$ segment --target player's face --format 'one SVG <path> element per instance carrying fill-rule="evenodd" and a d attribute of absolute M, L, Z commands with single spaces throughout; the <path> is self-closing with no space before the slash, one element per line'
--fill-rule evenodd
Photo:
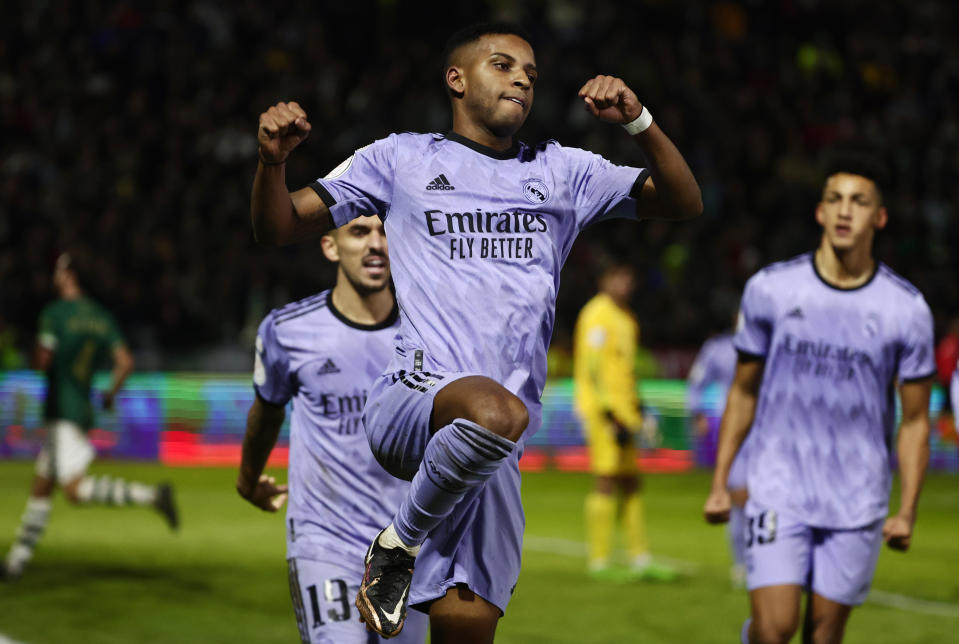
<path fill-rule="evenodd" d="M 623 303 L 628 302 L 635 288 L 635 279 L 632 271 L 626 268 L 616 268 L 605 274 L 601 285 L 601 289 L 612 297 L 615 301 Z"/>
<path fill-rule="evenodd" d="M 496 34 L 483 36 L 478 42 L 471 44 L 463 57 L 463 94 L 464 106 L 468 114 L 498 136 L 512 136 L 523 124 L 531 109 L 534 96 L 534 86 L 537 74 L 533 50 L 527 41 L 515 35 Z"/>
<path fill-rule="evenodd" d="M 361 296 L 381 291 L 388 286 L 390 277 L 387 240 L 382 222 L 376 215 L 358 218 L 323 238 L 323 250 L 327 258 L 335 262 L 339 262 L 339 271 Z"/>
<path fill-rule="evenodd" d="M 859 175 L 844 173 L 837 173 L 827 178 L 822 197 L 816 211 L 816 220 L 823 228 L 825 238 L 836 250 L 843 250 L 871 246 L 875 231 L 884 227 L 887 220 L 887 213 L 875 184 L 872 180 Z"/>

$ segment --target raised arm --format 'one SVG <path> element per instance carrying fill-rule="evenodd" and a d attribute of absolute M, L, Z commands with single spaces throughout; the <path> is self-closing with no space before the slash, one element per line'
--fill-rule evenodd
<path fill-rule="evenodd" d="M 883 529 L 884 540 L 890 548 L 904 551 L 909 548 L 916 515 L 919 496 L 929 460 L 929 447 L 930 425 L 928 410 L 932 384 L 931 377 L 922 380 L 904 383 L 900 388 L 900 395 L 902 406 L 902 420 L 899 430 L 898 449 L 901 495 L 900 506 L 897 514 L 887 519 Z"/>
<path fill-rule="evenodd" d="M 293 149 L 308 137 L 311 127 L 305 112 L 296 102 L 284 103 L 280 102 L 260 115 L 258 133 L 259 159 L 251 196 L 251 214 L 254 236 L 259 243 L 273 247 L 319 237 L 334 227 L 329 210 L 320 197 L 311 188 L 304 188 L 292 193 L 288 192 L 285 175 L 286 161 Z"/>
<path fill-rule="evenodd" d="M 287 485 L 275 485 L 275 478 L 262 474 L 268 459 L 275 444 L 285 417 L 284 407 L 265 402 L 257 393 L 248 413 L 246 431 L 243 442 L 241 461 L 236 487 L 239 494 L 252 504 L 267 512 L 276 512 L 283 504 L 286 498 Z"/>
<path fill-rule="evenodd" d="M 729 391 L 726 406 L 721 422 L 716 464 L 713 476 L 711 490 L 704 507 L 704 516 L 709 523 L 723 523 L 729 519 L 730 498 L 727 488 L 727 481 L 734 458 L 748 434 L 754 419 L 765 361 L 757 359 L 740 360 L 737 365 L 735 376 Z"/>
<path fill-rule="evenodd" d="M 637 214 L 643 218 L 683 219 L 696 217 L 702 214 L 703 206 L 700 188 L 680 152 L 656 123 L 652 122 L 646 129 L 632 136 L 642 149 L 647 159 L 650 177 L 644 185 L 638 199 Z M 600 119 L 622 125 L 633 123 L 643 112 L 644 108 L 633 91 L 619 78 L 601 75 L 589 80 L 577 93 L 584 101 L 587 110 Z"/>

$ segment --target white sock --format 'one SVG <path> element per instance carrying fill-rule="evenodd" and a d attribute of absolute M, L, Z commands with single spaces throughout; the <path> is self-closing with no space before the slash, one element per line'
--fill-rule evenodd
<path fill-rule="evenodd" d="M 391 522 L 379 537 L 378 541 L 379 545 L 387 549 L 396 548 L 400 548 L 404 550 L 413 557 L 417 556 L 420 550 L 420 546 L 410 546 L 404 543 L 398 535 L 392 522 Z"/>
<path fill-rule="evenodd" d="M 6 559 L 6 564 L 8 571 L 14 574 L 20 574 L 33 555 L 35 547 L 45 530 L 52 504 L 48 497 L 29 497 L 23 514 L 21 518 L 21 523 L 15 541 L 11 547 Z"/>
<path fill-rule="evenodd" d="M 119 506 L 126 505 L 151 505 L 155 503 L 157 496 L 156 487 L 133 481 L 129 482 L 121 478 L 115 478 L 108 475 L 99 475 L 95 476 L 85 476 L 77 486 L 77 495 L 80 502 L 84 504 L 102 504 Z"/>

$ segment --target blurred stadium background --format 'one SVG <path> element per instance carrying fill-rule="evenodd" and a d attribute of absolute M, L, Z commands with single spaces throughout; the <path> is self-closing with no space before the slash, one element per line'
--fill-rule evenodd
<path fill-rule="evenodd" d="M 447 34 L 462 24 L 495 17 L 524 23 L 534 37 L 541 74 L 535 107 L 521 137 L 585 147 L 622 163 L 641 164 L 640 152 L 614 127 L 594 123 L 574 97 L 581 83 L 596 72 L 623 76 L 685 154 L 704 191 L 705 216 L 683 225 L 615 223 L 594 227 L 578 240 L 562 276 L 543 426 L 524 460 L 529 526 L 524 574 L 499 639 L 506 642 L 731 641 L 746 611 L 745 597 L 728 588 L 724 536 L 699 520 L 708 475 L 694 468 L 682 381 L 701 342 L 729 324 L 745 280 L 763 264 L 810 249 L 818 238 L 812 212 L 818 198 L 820 157 L 832 145 L 854 142 L 881 150 L 893 172 L 889 227 L 878 239 L 877 255 L 922 289 L 936 316 L 939 376 L 948 377 L 959 354 L 959 220 L 954 213 L 959 191 L 959 5 L 949 1 L 743 0 L 580 3 L 569 0 L 488 1 L 465 4 L 359 0 L 351 3 L 81 2 L 6 2 L 0 32 L 0 485 L 0 547 L 12 538 L 39 438 L 42 380 L 27 368 L 39 311 L 53 296 L 49 273 L 58 251 L 79 247 L 96 261 L 95 296 L 115 313 L 136 357 L 139 371 L 94 432 L 102 467 L 127 469 L 136 478 L 170 477 L 181 487 L 184 533 L 170 538 L 146 515 L 141 525 L 100 510 L 56 512 L 31 573 L 16 587 L 0 587 L 0 634 L 30 642 L 233 641 L 238 633 L 254 641 L 292 641 L 296 636 L 285 586 L 281 522 L 245 506 L 231 489 L 250 389 L 251 349 L 256 326 L 269 309 L 330 285 L 334 273 L 313 244 L 272 251 L 256 246 L 249 229 L 248 196 L 255 165 L 257 115 L 276 100 L 297 99 L 309 113 L 314 133 L 290 160 L 289 184 L 301 187 L 364 145 L 393 131 L 446 131 L 450 126 L 437 58 Z M 643 455 L 650 477 L 647 501 L 653 550 L 678 562 L 690 573 L 680 585 L 610 588 L 583 578 L 581 502 L 589 484 L 579 430 L 570 412 L 570 336 L 578 308 L 593 294 L 596 263 L 610 255 L 631 260 L 641 280 L 634 304 L 642 325 L 641 392 L 660 420 L 664 443 Z M 942 387 L 933 395 L 933 469 L 913 551 L 906 558 L 883 553 L 873 600 L 852 618 L 847 641 L 954 642 L 959 615 L 956 478 L 959 454 Z M 284 463 L 284 432 L 274 465 Z"/>

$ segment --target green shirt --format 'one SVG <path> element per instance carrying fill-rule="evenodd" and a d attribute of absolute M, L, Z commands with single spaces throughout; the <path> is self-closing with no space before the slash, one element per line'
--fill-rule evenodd
<path fill-rule="evenodd" d="M 53 352 L 53 358 L 46 374 L 48 386 L 44 417 L 48 420 L 67 420 L 77 423 L 82 429 L 89 429 L 93 423 L 93 411 L 90 399 L 91 382 L 94 368 L 111 357 L 114 349 L 123 345 L 124 341 L 112 316 L 87 296 L 71 300 L 59 300 L 48 305 L 42 311 L 39 322 L 38 343 Z"/>

